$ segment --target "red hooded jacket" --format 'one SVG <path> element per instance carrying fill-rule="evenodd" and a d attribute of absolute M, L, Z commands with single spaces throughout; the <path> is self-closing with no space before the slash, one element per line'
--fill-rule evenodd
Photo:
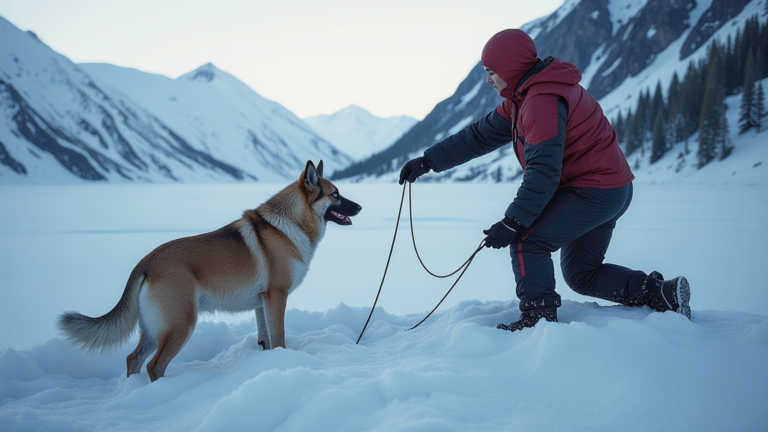
<path fill-rule="evenodd" d="M 506 99 L 496 110 L 481 120 L 428 149 L 425 154 L 437 173 L 499 148 L 512 140 L 519 163 L 524 169 L 523 182 L 514 201 L 507 209 L 506 216 L 528 227 L 541 212 L 556 190 L 565 187 L 586 187 L 604 189 L 623 187 L 634 179 L 626 159 L 617 142 L 616 134 L 596 101 L 579 83 L 582 76 L 575 66 L 552 57 L 538 60 L 535 46 L 531 38 L 521 30 L 505 30 L 493 36 L 485 46 L 481 59 L 483 65 L 501 77 L 508 85 L 499 93 Z"/>
<path fill-rule="evenodd" d="M 508 84 L 500 94 L 507 99 L 497 108 L 498 113 L 514 124 L 517 116 L 517 155 L 522 167 L 526 168 L 526 162 L 522 156 L 524 143 L 536 145 L 552 138 L 557 134 L 556 98 L 563 98 L 568 110 L 561 177 L 559 187 L 573 186 L 606 189 L 624 186 L 634 178 L 624 155 L 618 146 L 616 134 L 595 99 L 580 85 L 581 75 L 575 65 L 553 58 L 544 65 L 537 59 L 535 45 L 529 36 L 520 30 L 505 30 L 495 35 L 485 46 L 482 56 L 482 64 L 495 72 Z M 543 66 L 531 74 L 527 73 L 538 65 Z"/>

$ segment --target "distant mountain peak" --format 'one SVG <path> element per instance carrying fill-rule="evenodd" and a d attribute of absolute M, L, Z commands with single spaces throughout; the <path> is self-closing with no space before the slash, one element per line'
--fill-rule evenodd
<path fill-rule="evenodd" d="M 212 82 L 217 75 L 222 71 L 210 62 L 199 67 L 193 71 L 179 77 L 179 79 L 201 82 L 202 83 L 208 83 Z"/>
<path fill-rule="evenodd" d="M 360 160 L 388 147 L 418 122 L 418 120 L 404 115 L 385 118 L 377 117 L 365 109 L 356 105 L 350 105 L 332 114 L 308 117 L 303 120 L 322 136 L 356 160 Z"/>
<path fill-rule="evenodd" d="M 338 111 L 339 112 L 346 111 L 350 111 L 355 112 L 353 111 L 362 112 L 370 112 L 365 109 L 357 105 L 353 104 L 352 104 L 343 109 Z"/>

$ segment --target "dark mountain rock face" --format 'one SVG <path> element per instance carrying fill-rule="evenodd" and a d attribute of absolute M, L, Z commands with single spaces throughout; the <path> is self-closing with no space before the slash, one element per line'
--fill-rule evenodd
<path fill-rule="evenodd" d="M 690 25 L 687 20 L 690 12 L 696 4 L 690 0 L 672 0 L 670 1 L 649 1 L 638 14 L 618 28 L 615 34 L 601 40 L 605 47 L 604 52 L 606 57 L 595 75 L 598 79 L 592 80 L 588 88 L 589 92 L 598 100 L 620 85 L 626 78 L 637 75 L 653 61 L 655 56 L 680 37 Z M 602 5 L 591 5 L 603 2 L 584 1 L 581 6 L 589 4 L 594 8 Z M 567 59 L 571 53 L 565 52 L 562 59 Z M 566 36 L 558 29 L 559 37 Z M 584 66 L 578 65 L 582 70 Z"/>
<path fill-rule="evenodd" d="M 737 15 L 749 2 L 749 0 L 713 0 L 711 6 L 703 15 L 686 39 L 681 49 L 680 56 L 681 59 L 686 58 L 708 41 L 711 36 L 729 20 Z"/>
<path fill-rule="evenodd" d="M 18 161 L 13 158 L 7 150 L 4 144 L 0 141 L 0 163 L 8 167 L 12 170 L 18 174 L 25 175 L 27 174 L 26 168 Z"/>
<path fill-rule="evenodd" d="M 0 79 L 0 95 L 2 103 L 15 109 L 12 119 L 15 124 L 17 132 L 22 135 L 25 139 L 41 151 L 49 153 L 55 157 L 57 161 L 74 174 L 79 177 L 86 180 L 106 180 L 91 164 L 86 157 L 75 151 L 59 144 L 56 135 L 64 135 L 52 127 L 30 107 L 16 89 Z M 14 169 L 18 173 L 26 173 L 22 166 L 22 170 Z"/>
<path fill-rule="evenodd" d="M 580 70 L 584 70 L 591 61 L 591 57 L 604 41 L 611 37 L 612 27 L 606 0 L 592 0 L 581 2 L 565 17 L 558 23 L 559 18 L 556 13 L 529 27 L 523 26 L 526 31 L 534 37 L 539 58 L 554 56 L 561 60 L 575 64 Z"/>
<path fill-rule="evenodd" d="M 100 145 L 93 147 L 78 137 L 77 131 L 68 131 L 52 123 L 32 107 L 24 97 L 10 84 L 0 79 L 0 103 L 10 108 L 12 129 L 38 150 L 53 156 L 59 164 L 76 176 L 84 180 L 107 180 L 103 173 L 115 173 L 127 180 L 133 180 L 151 171 L 160 173 L 171 180 L 177 180 L 157 158 L 150 158 L 151 165 L 143 159 L 119 130 L 128 130 L 141 137 L 143 142 L 154 148 L 168 158 L 173 159 L 191 168 L 195 166 L 225 174 L 235 180 L 242 180 L 247 176 L 244 172 L 193 148 L 169 128 L 153 118 L 147 123 L 130 107 L 115 111 L 119 105 L 115 103 L 104 94 L 100 92 L 102 102 L 106 102 L 106 107 L 84 93 L 80 93 L 82 105 L 85 111 L 96 114 L 98 128 L 83 118 L 77 123 L 84 133 L 98 138 Z M 23 166 L 8 155 L 1 160 L 18 174 L 28 174 Z M 109 149 L 112 146 L 120 157 L 116 159 L 96 150 L 100 148 Z"/>

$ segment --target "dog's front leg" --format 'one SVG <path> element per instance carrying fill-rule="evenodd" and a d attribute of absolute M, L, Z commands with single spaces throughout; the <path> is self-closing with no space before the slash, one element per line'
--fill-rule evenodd
<path fill-rule="evenodd" d="M 257 326 L 257 334 L 258 344 L 261 345 L 264 350 L 269 350 L 272 346 L 270 342 L 268 328 L 265 313 L 265 294 L 263 293 L 258 295 L 255 311 Z"/>
<path fill-rule="evenodd" d="M 287 301 L 287 290 L 276 289 L 269 291 L 264 300 L 265 305 L 266 317 L 270 342 L 272 348 L 279 347 L 286 348 L 285 340 L 284 321 L 285 312 Z"/>

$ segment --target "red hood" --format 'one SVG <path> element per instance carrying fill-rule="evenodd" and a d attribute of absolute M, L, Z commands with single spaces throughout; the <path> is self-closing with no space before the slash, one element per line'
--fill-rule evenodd
<path fill-rule="evenodd" d="M 521 80 L 527 73 L 541 62 L 537 57 L 536 47 L 532 39 L 523 30 L 513 29 L 507 29 L 496 34 L 486 43 L 481 56 L 482 65 L 492 70 L 497 74 L 507 83 L 507 87 L 502 90 L 500 96 L 509 99 L 518 90 L 522 90 L 534 84 L 545 82 L 575 85 L 581 80 L 581 75 L 575 65 L 554 59 L 549 63 L 541 70 L 526 80 L 519 89 L 518 86 Z"/>

